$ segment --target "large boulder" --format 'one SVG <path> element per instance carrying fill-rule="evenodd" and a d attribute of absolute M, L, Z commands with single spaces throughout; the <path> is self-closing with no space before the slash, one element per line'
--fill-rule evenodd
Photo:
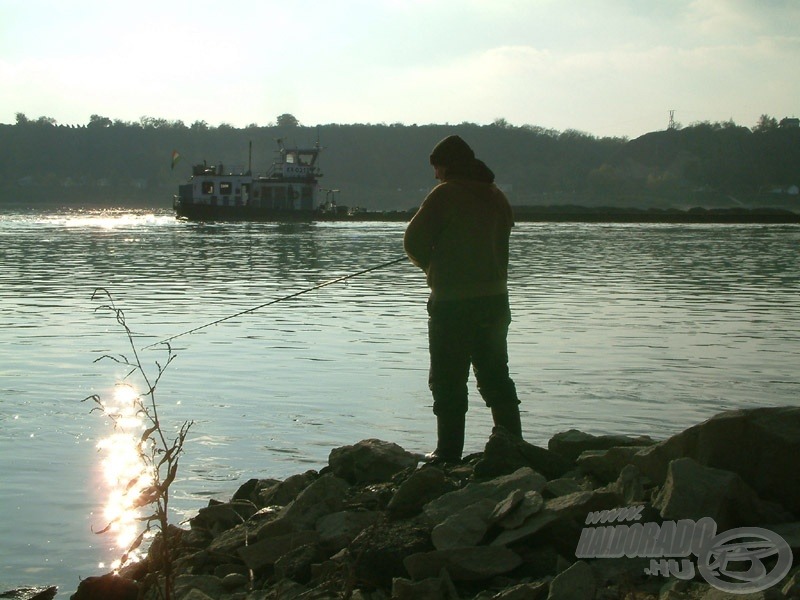
<path fill-rule="evenodd" d="M 76 592 L 71 596 L 71 600 L 137 600 L 139 593 L 139 583 L 119 576 L 114 573 L 109 573 L 101 576 L 89 577 L 81 581 Z"/>
<path fill-rule="evenodd" d="M 430 530 L 426 527 L 421 527 L 412 521 L 381 522 L 367 528 L 353 540 L 346 550 L 352 575 L 357 580 L 371 586 L 386 587 L 390 586 L 393 579 L 399 577 L 406 577 L 408 573 L 403 563 L 406 557 L 433 549 L 430 537 Z M 438 576 L 438 570 L 430 576 Z"/>
<path fill-rule="evenodd" d="M 300 474 L 296 474 L 289 477 L 282 481 L 270 481 L 260 482 L 256 489 L 255 494 L 257 497 L 257 504 L 261 506 L 266 506 L 275 505 L 284 506 L 293 500 L 307 487 L 320 476 L 316 470 L 310 470 Z"/>
<path fill-rule="evenodd" d="M 430 502 L 424 506 L 424 513 L 429 522 L 433 524 L 438 524 L 454 513 L 484 499 L 489 499 L 499 502 L 507 498 L 509 494 L 515 490 L 519 490 L 523 492 L 533 491 L 540 492 L 546 482 L 545 478 L 528 467 L 524 467 L 511 474 L 503 476 L 487 481 L 470 483 L 463 488 L 443 495 Z"/>
<path fill-rule="evenodd" d="M 431 538 L 435 548 L 439 550 L 479 545 L 485 536 L 489 528 L 492 514 L 498 504 L 492 499 L 483 499 L 451 515 L 441 523 L 434 527 L 431 534 Z"/>
<path fill-rule="evenodd" d="M 413 554 L 408 556 L 403 562 L 412 579 L 419 580 L 436 576 L 445 568 L 454 581 L 477 581 L 489 579 L 497 575 L 507 573 L 520 565 L 522 561 L 518 554 L 509 549 L 499 546 L 473 546 Z"/>
<path fill-rule="evenodd" d="M 577 460 L 577 465 L 583 472 L 587 473 L 603 483 L 610 483 L 616 481 L 625 467 L 630 465 L 633 456 L 646 447 L 642 446 L 618 446 L 603 450 L 589 450 L 582 453 Z"/>
<path fill-rule="evenodd" d="M 282 512 L 281 517 L 291 521 L 295 530 L 313 528 L 318 519 L 326 515 L 341 510 L 349 488 L 346 481 L 332 475 L 325 475 L 313 482 L 300 493 L 295 500 L 288 504 Z"/>
<path fill-rule="evenodd" d="M 556 453 L 529 443 L 512 434 L 503 428 L 495 428 L 486 445 L 482 456 L 473 469 L 476 478 L 486 478 L 509 474 L 523 467 L 528 467 L 550 479 L 558 478 L 574 467 L 573 462 Z"/>
<path fill-rule="evenodd" d="M 662 518 L 669 520 L 712 518 L 721 532 L 736 527 L 760 525 L 790 520 L 791 516 L 778 506 L 762 502 L 754 492 L 737 473 L 704 466 L 689 457 L 672 461 L 669 466 L 666 481 L 653 501 L 654 508 L 658 509 Z"/>
<path fill-rule="evenodd" d="M 314 527 L 320 535 L 320 543 L 325 547 L 334 551 L 342 550 L 365 529 L 374 524 L 380 519 L 381 513 L 377 511 L 339 511 L 325 516 L 319 519 Z"/>
<path fill-rule="evenodd" d="M 270 536 L 249 545 L 240 547 L 237 552 L 239 556 L 248 568 L 256 572 L 262 571 L 266 567 L 274 565 L 279 559 L 288 553 L 302 546 L 318 543 L 320 537 L 319 532 L 307 530 L 294 532 L 278 536 Z"/>
<path fill-rule="evenodd" d="M 583 452 L 590 451 L 607 450 L 614 447 L 641 446 L 648 446 L 655 443 L 653 439 L 648 436 L 630 436 L 613 434 L 597 436 L 574 429 L 556 434 L 548 441 L 548 449 L 571 461 L 575 461 Z"/>
<path fill-rule="evenodd" d="M 593 600 L 595 596 L 595 591 L 596 587 L 594 575 L 590 566 L 585 561 L 578 561 L 556 576 L 550 584 L 550 591 L 548 596 L 548 600 Z"/>
<path fill-rule="evenodd" d="M 252 502 L 244 500 L 237 500 L 225 503 L 213 501 L 206 507 L 200 509 L 195 517 L 190 519 L 191 529 L 201 529 L 209 532 L 216 537 L 221 533 L 245 522 L 257 512 L 257 508 Z"/>
<path fill-rule="evenodd" d="M 415 471 L 403 482 L 399 486 L 386 507 L 392 515 L 396 517 L 407 516 L 419 513 L 425 504 L 447 492 L 453 490 L 454 486 L 446 477 L 443 471 L 431 465 L 427 465 Z"/>
<path fill-rule="evenodd" d="M 800 515 L 800 479 L 795 461 L 800 452 L 800 407 L 767 407 L 723 412 L 664 441 L 641 451 L 632 458 L 633 464 L 654 482 L 661 485 L 666 479 L 669 465 L 672 460 L 684 457 L 692 458 L 702 465 L 736 473 L 764 499 L 778 502 L 796 515 Z"/>
<path fill-rule="evenodd" d="M 385 482 L 398 472 L 408 468 L 415 467 L 418 463 L 420 457 L 405 450 L 397 444 L 376 439 L 367 439 L 359 442 L 354 445 L 337 448 L 332 450 L 329 456 L 329 465 L 333 473 L 352 484 Z"/>

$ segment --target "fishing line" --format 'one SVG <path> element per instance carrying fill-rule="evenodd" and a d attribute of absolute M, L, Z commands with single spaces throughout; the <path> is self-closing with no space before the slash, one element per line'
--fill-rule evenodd
<path fill-rule="evenodd" d="M 407 260 L 406 256 L 399 258 L 353 273 L 329 280 L 314 286 L 302 290 L 270 301 L 254 307 L 232 314 L 172 336 L 144 347 L 143 349 L 148 349 L 161 344 L 167 343 L 177 338 L 194 333 L 198 331 L 234 318 L 254 312 L 274 304 L 297 297 L 333 284 L 348 280 Z"/>

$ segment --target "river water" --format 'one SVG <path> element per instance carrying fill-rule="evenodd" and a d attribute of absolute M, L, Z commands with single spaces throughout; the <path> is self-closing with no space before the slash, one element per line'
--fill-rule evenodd
<path fill-rule="evenodd" d="M 166 363 L 165 345 L 144 346 L 324 283 L 402 257 L 403 223 L 249 224 L 195 224 L 176 221 L 170 213 L 139 211 L 0 213 L 0 591 L 24 585 L 58 584 L 65 598 L 84 577 L 103 573 L 120 552 L 114 537 L 92 533 L 106 526 L 104 511 L 109 493 L 99 444 L 113 433 L 108 421 L 81 400 L 92 394 L 110 398 L 127 370 L 103 355 L 131 354 L 125 333 L 92 293 L 103 287 L 124 314 L 145 368 Z M 510 281 L 513 322 L 509 336 L 510 366 L 522 401 L 524 436 L 542 446 L 554 434 L 574 427 L 592 433 L 647 434 L 661 439 L 729 408 L 798 404 L 800 351 L 800 227 L 791 225 L 519 224 L 513 232 Z M 175 522 L 188 517 L 211 498 L 226 499 L 248 478 L 278 478 L 325 466 L 330 449 L 376 437 L 422 453 L 434 447 L 434 424 L 427 387 L 425 287 L 421 272 L 402 261 L 179 336 L 170 343 L 176 355 L 156 387 L 161 425 L 172 431 L 186 420 L 194 420 L 172 491 Z M 472 386 L 466 452 L 480 451 L 491 429 L 490 416 Z"/>

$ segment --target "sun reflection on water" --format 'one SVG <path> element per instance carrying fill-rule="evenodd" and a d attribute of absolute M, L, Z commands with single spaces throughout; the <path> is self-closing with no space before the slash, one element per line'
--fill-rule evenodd
<path fill-rule="evenodd" d="M 104 456 L 101 462 L 101 468 L 107 491 L 107 497 L 104 508 L 104 516 L 108 526 L 105 531 L 114 536 L 116 548 L 125 555 L 141 531 L 139 500 L 144 490 L 153 484 L 154 479 L 152 471 L 143 458 L 147 442 L 141 439 L 145 426 L 140 396 L 132 386 L 120 383 L 115 389 L 112 402 L 102 404 L 104 412 L 115 424 L 114 432 L 98 442 L 97 447 Z M 133 550 L 127 557 L 128 563 L 142 559 L 138 550 Z M 121 565 L 122 559 L 118 559 L 111 565 L 114 570 Z"/>

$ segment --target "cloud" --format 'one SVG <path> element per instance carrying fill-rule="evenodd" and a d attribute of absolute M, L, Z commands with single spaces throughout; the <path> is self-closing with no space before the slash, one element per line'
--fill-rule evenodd
<path fill-rule="evenodd" d="M 307 124 L 340 122 L 489 123 L 498 118 L 558 129 L 575 128 L 602 135 L 619 135 L 662 127 L 673 107 L 684 122 L 731 118 L 750 124 L 762 113 L 790 113 L 800 91 L 789 69 L 800 57 L 800 38 L 794 28 L 800 20 L 800 3 L 795 0 L 677 0 L 665 4 L 634 0 L 397 0 L 387 3 L 353 0 L 323 4 L 311 13 L 295 12 L 276 2 L 235 2 L 223 11 L 247 15 L 248 28 L 220 27 L 220 7 L 211 2 L 165 4 L 162 11 L 145 10 L 157 4 L 144 0 L 146 6 L 105 3 L 93 12 L 89 0 L 76 0 L 77 10 L 59 8 L 60 14 L 42 17 L 43 0 L 15 2 L 8 22 L 0 23 L 0 30 L 13 34 L 12 42 L 4 41 L 1 60 L 0 121 L 13 122 L 13 111 L 52 116 L 64 123 L 85 123 L 92 112 L 131 121 L 143 115 L 188 121 L 198 120 L 238 125 L 267 122 L 288 111 Z"/>

